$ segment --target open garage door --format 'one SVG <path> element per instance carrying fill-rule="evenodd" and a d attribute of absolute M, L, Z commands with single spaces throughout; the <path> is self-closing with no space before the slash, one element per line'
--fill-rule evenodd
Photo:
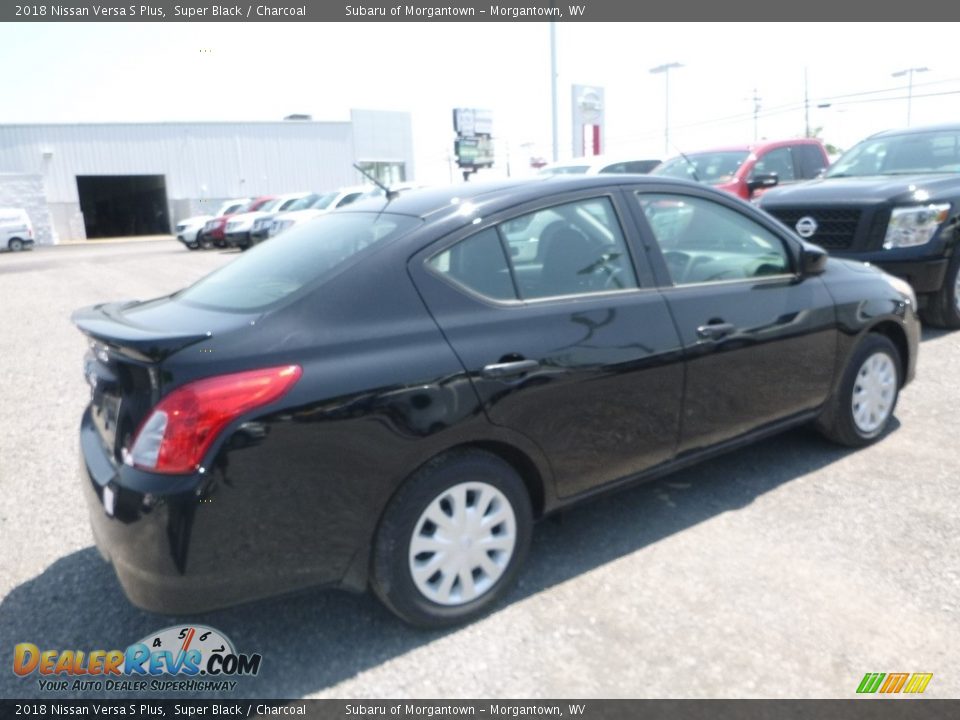
<path fill-rule="evenodd" d="M 108 175 L 82 176 L 77 175 L 77 183 L 80 206 L 84 219 L 87 238 L 95 238 L 166 234 L 170 232 L 170 225 L 164 175 Z"/>

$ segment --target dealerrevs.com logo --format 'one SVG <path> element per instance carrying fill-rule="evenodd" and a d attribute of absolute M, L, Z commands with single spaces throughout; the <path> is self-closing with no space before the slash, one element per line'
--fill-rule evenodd
<path fill-rule="evenodd" d="M 112 691 L 116 692 L 165 691 L 232 691 L 238 683 L 233 677 L 258 675 L 262 659 L 261 654 L 238 654 L 232 643 L 223 633 L 206 626 L 194 625 L 190 626 L 172 626 L 151 634 L 122 650 L 72 650 L 42 649 L 29 641 L 14 646 L 13 670 L 16 675 L 26 678 L 36 676 L 40 691 Z"/>

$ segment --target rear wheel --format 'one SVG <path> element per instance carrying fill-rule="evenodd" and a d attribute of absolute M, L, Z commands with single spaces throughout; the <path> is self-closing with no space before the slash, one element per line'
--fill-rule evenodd
<path fill-rule="evenodd" d="M 197 237 L 197 242 L 200 248 L 206 250 L 212 249 L 214 247 L 214 243 L 212 239 L 207 235 L 199 231 Z"/>
<path fill-rule="evenodd" d="M 24 243 L 20 238 L 13 238 L 9 240 L 8 247 L 10 251 L 15 252 L 23 251 Z"/>
<path fill-rule="evenodd" d="M 525 485 L 514 469 L 500 458 L 480 451 L 460 451 L 436 458 L 408 479 L 388 505 L 376 536 L 371 580 L 375 592 L 389 609 L 410 624 L 425 627 L 440 627 L 466 621 L 488 610 L 512 585 L 528 551 L 532 532 L 532 510 Z"/>
<path fill-rule="evenodd" d="M 852 355 L 839 388 L 817 422 L 818 429 L 828 438 L 838 443 L 851 447 L 861 447 L 870 444 L 880 437 L 887 428 L 894 413 L 901 383 L 902 365 L 897 349 L 887 337 L 872 332 L 866 336 Z"/>
<path fill-rule="evenodd" d="M 956 248 L 948 268 L 943 285 L 939 291 L 928 296 L 926 305 L 921 312 L 922 318 L 925 323 L 932 326 L 954 329 L 960 328 L 960 248 Z"/>

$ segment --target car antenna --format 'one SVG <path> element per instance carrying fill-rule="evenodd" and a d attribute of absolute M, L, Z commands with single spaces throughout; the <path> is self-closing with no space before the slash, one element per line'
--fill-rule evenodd
<path fill-rule="evenodd" d="M 675 146 L 675 150 L 676 150 L 685 162 L 687 163 L 691 170 L 692 175 L 695 181 L 702 182 L 697 172 L 695 164 L 690 160 L 688 156 Z"/>
<path fill-rule="evenodd" d="M 397 197 L 399 193 L 396 191 L 390 189 L 385 185 L 354 162 L 353 167 L 379 188 L 384 191 L 386 198 L 388 202 Z"/>

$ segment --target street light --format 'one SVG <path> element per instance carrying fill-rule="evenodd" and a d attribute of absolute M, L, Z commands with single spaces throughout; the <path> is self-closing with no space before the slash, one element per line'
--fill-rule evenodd
<path fill-rule="evenodd" d="M 665 154 L 670 155 L 669 127 L 669 78 L 670 70 L 684 67 L 681 63 L 675 62 L 669 63 L 657 66 L 648 70 L 652 74 L 664 74 L 665 78 Z"/>
<path fill-rule="evenodd" d="M 892 77 L 897 78 L 907 76 L 908 78 L 907 116 L 907 126 L 909 127 L 911 123 L 911 111 L 912 93 L 913 77 L 914 73 L 928 72 L 930 68 L 924 67 L 913 67 L 892 73 Z"/>

